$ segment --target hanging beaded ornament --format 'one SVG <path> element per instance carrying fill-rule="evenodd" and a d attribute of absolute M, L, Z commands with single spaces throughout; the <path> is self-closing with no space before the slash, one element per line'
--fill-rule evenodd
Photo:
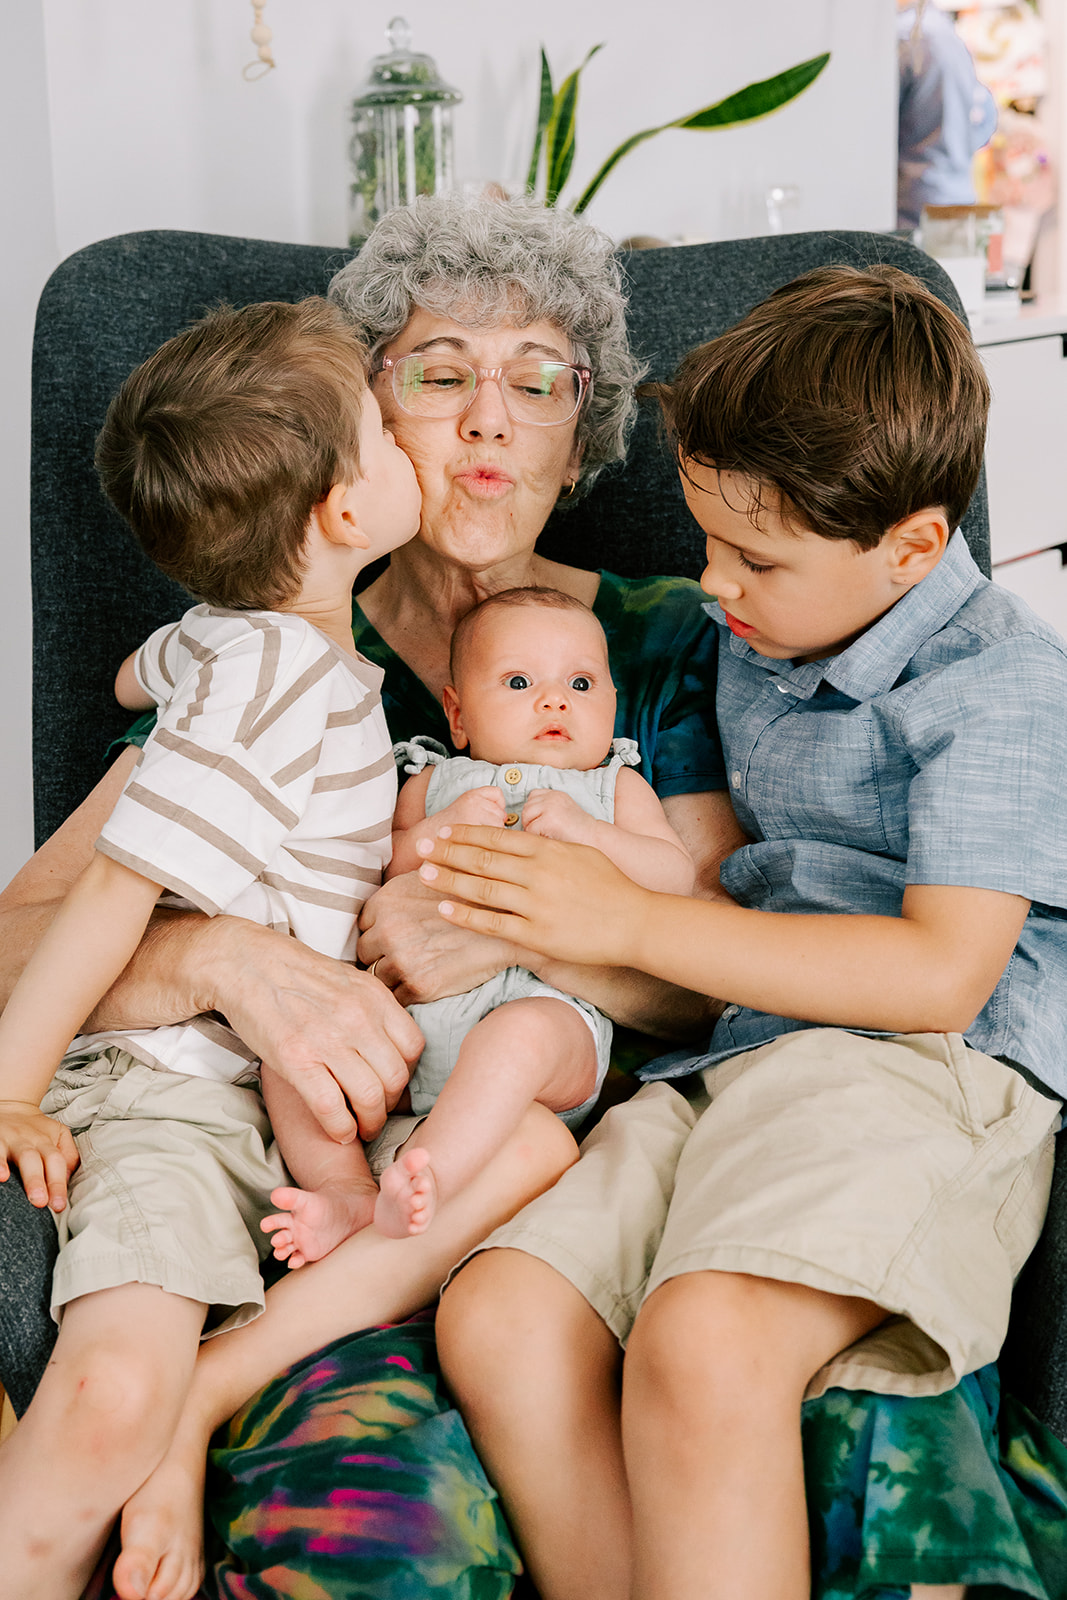
<path fill-rule="evenodd" d="M 257 49 L 257 60 L 246 65 L 243 70 L 242 76 L 248 81 L 253 81 L 266 75 L 275 65 L 270 46 L 273 31 L 261 21 L 266 0 L 251 0 L 254 12 L 254 24 L 250 36 Z"/>

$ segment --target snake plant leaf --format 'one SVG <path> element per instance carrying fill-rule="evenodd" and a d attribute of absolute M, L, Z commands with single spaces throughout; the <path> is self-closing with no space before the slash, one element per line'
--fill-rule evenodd
<path fill-rule="evenodd" d="M 541 81 L 537 122 L 529 172 L 526 181 L 526 193 L 533 194 L 536 189 L 541 152 L 545 134 L 553 111 L 554 97 L 550 66 L 543 45 L 541 51 Z"/>
<path fill-rule="evenodd" d="M 604 47 L 602 43 L 592 47 L 579 67 L 565 79 L 555 97 L 552 114 L 546 133 L 546 187 L 545 204 L 551 206 L 555 204 L 569 176 L 575 153 L 575 128 L 580 75 L 594 55 Z"/>
<path fill-rule="evenodd" d="M 824 53 L 770 78 L 750 84 L 719 102 L 687 116 L 637 133 L 625 141 L 610 155 L 572 206 L 575 213 L 584 211 L 602 184 L 620 160 L 639 144 L 670 128 L 701 129 L 723 128 L 759 119 L 772 113 L 794 99 L 815 81 L 830 60 L 830 53 Z"/>

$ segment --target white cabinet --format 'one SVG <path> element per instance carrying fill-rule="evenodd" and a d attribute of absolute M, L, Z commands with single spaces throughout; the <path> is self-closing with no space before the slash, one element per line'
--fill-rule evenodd
<path fill-rule="evenodd" d="M 986 453 L 993 577 L 1023 598 L 1044 618 L 1067 636 L 1067 440 L 1067 315 L 1035 306 L 1009 321 L 975 325 L 974 336 L 988 373 L 993 393 Z"/>

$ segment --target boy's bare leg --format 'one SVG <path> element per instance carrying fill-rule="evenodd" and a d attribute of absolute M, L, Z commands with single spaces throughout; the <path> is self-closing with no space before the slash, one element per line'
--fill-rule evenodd
<path fill-rule="evenodd" d="M 427 1119 L 417 1130 L 417 1146 L 406 1149 L 382 1175 L 373 1219 L 378 1230 L 396 1239 L 423 1232 L 430 1224 L 439 1205 L 462 1189 L 513 1133 L 527 1107 L 536 1102 L 556 1111 L 579 1105 L 592 1093 L 596 1078 L 596 1047 L 590 1028 L 573 1006 L 552 997 L 510 1000 L 482 1019 L 463 1040 L 455 1065 Z"/>
<path fill-rule="evenodd" d="M 157 1465 L 169 1445 L 192 1374 L 206 1306 L 148 1285 L 130 1284 L 84 1296 L 67 1305 L 54 1352 L 34 1398 L 20 1424 L 0 1450 L 0 1548 L 3 1552 L 4 1593 L 33 1600 L 76 1600 L 87 1583 L 119 1508 Z"/>
<path fill-rule="evenodd" d="M 474 1257 L 445 1292 L 438 1316 L 438 1348 L 443 1368 L 489 1476 L 499 1492 L 541 1600 L 629 1600 L 631 1578 L 630 1512 L 621 1444 L 619 1381 L 622 1354 L 615 1337 L 581 1294 L 553 1268 L 520 1250 L 494 1249 Z"/>
<path fill-rule="evenodd" d="M 736 1600 L 742 1596 L 774 1596 L 776 1600 L 809 1600 L 810 1561 L 800 1426 L 800 1403 L 810 1378 L 827 1360 L 884 1320 L 885 1312 L 867 1300 L 826 1294 L 803 1286 L 732 1273 L 700 1271 L 668 1280 L 653 1292 L 638 1314 L 628 1346 L 623 1379 L 623 1441 L 634 1520 L 634 1600 Z"/>
<path fill-rule="evenodd" d="M 406 1317 L 431 1301 L 451 1266 L 491 1230 L 552 1184 L 577 1157 L 575 1142 L 557 1118 L 543 1107 L 532 1106 L 512 1137 L 467 1187 L 442 1207 L 433 1231 L 416 1238 L 390 1239 L 369 1227 L 352 1236 L 324 1258 L 283 1279 L 268 1292 L 264 1317 L 202 1345 L 188 1397 L 170 1448 L 155 1472 L 127 1504 L 122 1519 L 123 1550 L 115 1569 L 124 1600 L 150 1593 L 153 1600 L 187 1600 L 196 1590 L 180 1576 L 201 1562 L 203 1478 L 207 1448 L 213 1431 L 276 1373 L 336 1338 L 370 1325 Z"/>
<path fill-rule="evenodd" d="M 342 1240 L 372 1222 L 378 1188 L 358 1139 L 342 1146 L 328 1136 L 296 1090 L 269 1067 L 263 1067 L 261 1088 L 286 1166 L 299 1187 L 281 1187 L 272 1191 L 271 1199 L 280 1211 L 263 1219 L 261 1228 L 272 1235 L 273 1255 L 294 1270 L 331 1252 Z"/>

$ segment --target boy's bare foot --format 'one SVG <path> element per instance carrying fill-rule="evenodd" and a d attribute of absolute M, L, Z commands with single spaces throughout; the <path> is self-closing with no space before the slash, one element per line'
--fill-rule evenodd
<path fill-rule="evenodd" d="M 422 1233 L 431 1223 L 437 1207 L 437 1187 L 430 1164 L 429 1152 L 420 1148 L 402 1151 L 395 1162 L 382 1173 L 378 1198 L 374 1210 L 374 1222 L 378 1230 L 390 1237 L 401 1238 Z"/>
<path fill-rule="evenodd" d="M 325 1256 L 346 1238 L 370 1224 L 374 1217 L 378 1191 L 372 1180 L 366 1187 L 350 1183 L 334 1187 L 328 1185 L 317 1191 L 306 1191 L 291 1187 L 281 1187 L 272 1192 L 270 1200 L 281 1209 L 279 1213 L 265 1218 L 261 1224 L 263 1230 L 272 1234 L 272 1246 L 275 1257 L 293 1269 Z"/>
<path fill-rule="evenodd" d="M 203 1579 L 203 1505 L 206 1447 L 185 1458 L 176 1443 L 123 1509 L 120 1526 L 122 1548 L 113 1568 L 113 1583 L 118 1600 L 193 1600 Z"/>

